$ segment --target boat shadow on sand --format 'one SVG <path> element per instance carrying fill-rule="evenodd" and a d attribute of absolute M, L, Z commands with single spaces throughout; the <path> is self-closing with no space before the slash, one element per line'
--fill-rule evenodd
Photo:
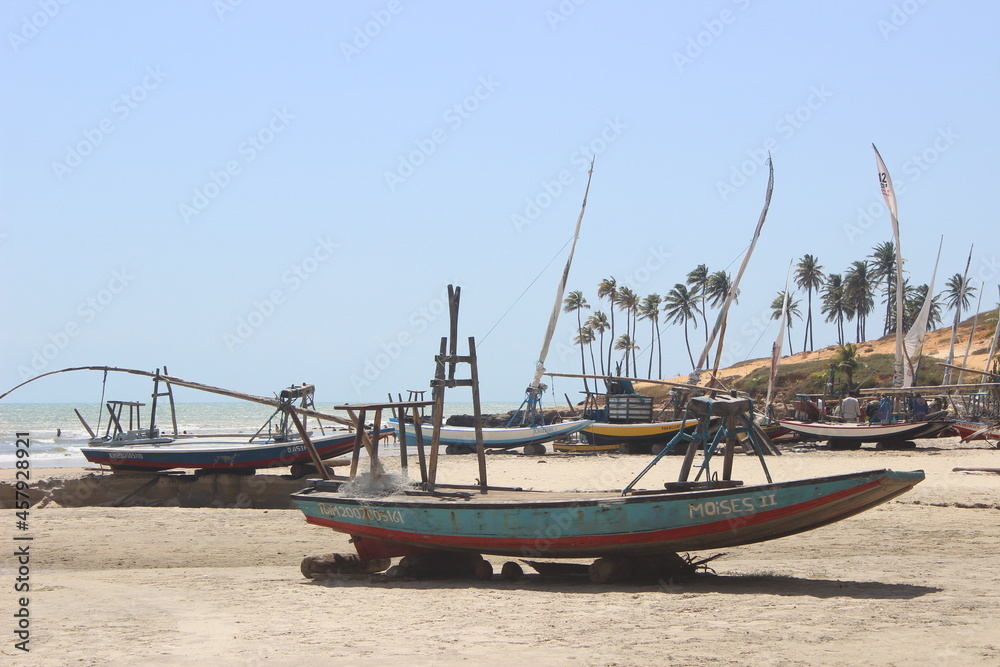
<path fill-rule="evenodd" d="M 594 584 L 585 576 L 545 576 L 527 573 L 522 579 L 510 581 L 496 577 L 488 582 L 469 579 L 434 579 L 383 581 L 375 583 L 366 575 L 336 575 L 326 578 L 302 581 L 302 585 L 332 588 L 347 587 L 356 588 L 385 587 L 420 590 L 443 590 L 490 589 L 505 591 L 525 590 L 558 593 L 592 594 L 609 592 L 686 594 L 771 595 L 794 597 L 908 600 L 943 591 L 940 587 L 870 581 L 836 580 L 798 577 L 773 574 L 735 575 L 700 574 L 680 580 L 662 580 L 658 582 Z"/>

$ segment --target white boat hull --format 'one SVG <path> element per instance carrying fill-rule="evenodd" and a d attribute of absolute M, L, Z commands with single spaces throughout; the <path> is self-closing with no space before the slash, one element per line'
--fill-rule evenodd
<path fill-rule="evenodd" d="M 591 420 L 577 420 L 533 427 L 482 428 L 484 446 L 488 449 L 505 449 L 543 443 L 575 433 L 595 423 Z M 475 428 L 471 427 L 441 426 L 440 443 L 447 446 L 454 446 L 466 448 L 475 448 L 476 444 Z M 416 443 L 416 431 L 412 423 L 405 424 L 407 444 L 412 445 Z M 424 443 L 430 444 L 433 433 L 433 426 L 422 423 L 421 428 Z M 390 419 L 390 423 L 399 438 L 399 423 Z"/>
<path fill-rule="evenodd" d="M 779 420 L 781 425 L 793 431 L 802 435 L 820 439 L 833 440 L 852 440 L 862 442 L 876 442 L 898 440 L 904 440 L 914 437 L 919 437 L 920 433 L 926 431 L 932 422 L 907 422 L 892 424 L 844 423 L 818 422 L 804 422 L 796 420 Z"/>

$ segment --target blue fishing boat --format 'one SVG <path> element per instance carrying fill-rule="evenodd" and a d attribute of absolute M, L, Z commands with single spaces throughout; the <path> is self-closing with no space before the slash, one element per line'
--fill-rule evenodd
<path fill-rule="evenodd" d="M 310 454 L 302 439 L 292 438 L 279 441 L 270 438 L 258 443 L 230 438 L 212 441 L 197 441 L 190 439 L 150 438 L 146 428 L 124 433 L 126 437 L 109 441 L 104 445 L 81 447 L 82 454 L 92 463 L 107 465 L 116 470 L 139 470 L 152 471 L 172 469 L 208 469 L 217 471 L 295 466 L 312 462 Z M 311 439 L 319 456 L 323 460 L 351 452 L 356 438 L 356 431 L 344 431 Z M 393 429 L 383 428 L 379 435 L 391 435 Z"/>
<path fill-rule="evenodd" d="M 875 471 L 750 486 L 699 483 L 700 488 L 596 492 L 557 492 L 491 489 L 487 494 L 466 493 L 444 488 L 434 494 L 416 489 L 381 498 L 344 496 L 341 492 L 344 481 L 320 480 L 292 497 L 309 522 L 350 535 L 360 557 L 364 560 L 443 550 L 520 557 L 578 558 L 651 555 L 737 546 L 792 535 L 838 521 L 893 499 L 924 479 L 924 472 Z"/>
<path fill-rule="evenodd" d="M 312 384 L 294 385 L 282 390 L 272 399 L 186 380 L 170 375 L 164 366 L 163 372 L 103 366 L 85 366 L 50 371 L 25 381 L 0 396 L 0 400 L 24 385 L 55 374 L 79 371 L 102 371 L 106 382 L 110 372 L 148 377 L 154 380 L 148 427 L 142 427 L 141 409 L 146 404 L 132 401 L 106 401 L 107 427 L 103 435 L 99 435 L 77 410 L 77 416 L 91 437 L 88 445 L 80 449 L 89 462 L 110 466 L 113 471 L 141 470 L 202 469 L 250 472 L 260 468 L 290 467 L 292 476 L 300 477 L 324 467 L 321 461 L 353 451 L 360 442 L 392 434 L 392 428 L 369 428 L 364 422 L 351 430 L 340 429 L 329 433 L 319 424 L 320 435 L 313 438 L 305 424 L 308 417 L 350 426 L 355 423 L 345 418 L 316 411 Z M 252 436 L 179 433 L 173 393 L 173 386 L 181 387 L 270 406 L 276 411 Z M 168 398 L 172 428 L 168 431 L 157 426 L 157 404 L 160 397 Z"/>

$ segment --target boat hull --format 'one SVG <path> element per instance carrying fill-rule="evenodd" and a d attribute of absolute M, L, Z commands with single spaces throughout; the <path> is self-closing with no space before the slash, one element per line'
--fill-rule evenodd
<path fill-rule="evenodd" d="M 881 470 L 782 483 L 673 493 L 649 491 L 623 497 L 612 492 L 564 494 L 553 492 L 493 492 L 480 496 L 456 498 L 403 495 L 378 499 L 345 498 L 319 480 L 313 488 L 291 495 L 309 522 L 355 536 L 360 555 L 365 558 L 361 545 L 380 556 L 405 555 L 416 550 L 444 550 L 519 557 L 586 558 L 619 555 L 647 555 L 728 547 L 784 537 L 841 520 L 894 498 L 924 479 L 923 471 L 901 472 Z"/>
<path fill-rule="evenodd" d="M 592 420 L 578 420 L 534 427 L 482 428 L 485 449 L 505 449 L 543 443 L 575 433 L 592 424 Z M 439 442 L 444 445 L 467 449 L 476 447 L 476 436 L 474 427 L 464 427 L 442 426 Z M 411 422 L 405 425 L 408 446 L 416 443 L 416 430 Z M 425 443 L 430 443 L 433 433 L 433 426 L 426 424 L 421 424 L 421 431 Z M 389 420 L 399 438 L 399 423 L 395 420 Z"/>
<path fill-rule="evenodd" d="M 908 422 L 892 424 L 831 423 L 827 422 L 804 422 L 796 420 L 778 420 L 781 425 L 801 435 L 824 440 L 850 440 L 858 442 L 883 442 L 900 441 L 920 437 L 927 437 L 920 434 L 929 432 L 943 422 Z"/>
<path fill-rule="evenodd" d="M 251 469 L 289 466 L 298 463 L 311 463 L 311 457 L 306 447 L 300 439 L 286 442 L 261 444 L 205 442 L 177 442 L 157 445 L 145 444 L 80 448 L 88 461 L 121 469 L 164 470 L 177 468 L 186 469 Z M 313 439 L 313 444 L 322 459 L 331 458 L 352 451 L 356 435 L 353 431 Z M 382 435 L 391 435 L 392 429 L 382 429 Z"/>
<path fill-rule="evenodd" d="M 974 440 L 1000 440 L 1000 426 L 996 427 L 988 428 L 985 423 L 981 423 L 962 421 L 955 421 L 952 426 L 957 431 L 963 442 Z"/>
<path fill-rule="evenodd" d="M 581 437 L 588 445 L 604 448 L 620 448 L 631 453 L 649 453 L 652 445 L 667 445 L 684 424 L 686 432 L 692 432 L 698 425 L 697 420 L 690 419 L 685 422 L 679 421 L 640 423 L 619 423 L 595 422 L 581 431 Z"/>

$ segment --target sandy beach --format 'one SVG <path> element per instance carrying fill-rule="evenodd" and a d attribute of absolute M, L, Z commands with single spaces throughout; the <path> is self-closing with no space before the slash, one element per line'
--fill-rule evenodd
<path fill-rule="evenodd" d="M 732 549 L 711 564 L 717 574 L 682 583 L 595 585 L 585 578 L 528 576 L 516 582 L 467 580 L 372 583 L 365 576 L 318 582 L 304 579 L 298 568 L 303 556 L 352 551 L 346 537 L 307 524 L 298 510 L 223 509 L 164 507 L 34 507 L 30 512 L 30 593 L 30 654 L 14 649 L 16 561 L 11 556 L 14 510 L 3 513 L 8 544 L 3 565 L 4 663 L 22 665 L 173 665 L 191 661 L 216 665 L 542 664 L 551 665 L 991 665 L 1000 661 L 1000 474 L 953 472 L 954 467 L 1000 467 L 1000 452 L 983 443 L 962 446 L 956 439 L 924 440 L 912 451 L 802 452 L 767 459 L 776 481 L 879 468 L 926 471 L 927 479 L 908 494 L 869 512 L 805 534 Z M 531 457 L 500 454 L 489 459 L 491 484 L 560 489 L 621 488 L 646 464 L 646 457 L 620 455 Z M 470 483 L 477 475 L 474 456 L 445 456 L 438 479 Z M 651 473 L 647 487 L 674 478 L 676 461 L 667 460 Z M 81 469 L 34 470 L 33 479 L 80 476 Z M 737 461 L 747 484 L 760 480 L 754 459 Z M 496 573 L 507 559 L 491 557 Z M 3 470 L 0 479 L 11 480 L 14 470 Z"/>

